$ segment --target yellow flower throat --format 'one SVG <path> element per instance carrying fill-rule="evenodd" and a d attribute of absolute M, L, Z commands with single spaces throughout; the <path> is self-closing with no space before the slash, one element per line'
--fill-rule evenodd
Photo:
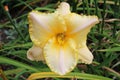
<path fill-rule="evenodd" d="M 58 44 L 63 45 L 65 41 L 65 37 L 66 37 L 65 33 L 58 33 L 56 36 L 56 37 Z"/>

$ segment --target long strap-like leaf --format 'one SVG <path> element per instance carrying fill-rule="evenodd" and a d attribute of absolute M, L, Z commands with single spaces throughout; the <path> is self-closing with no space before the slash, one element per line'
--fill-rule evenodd
<path fill-rule="evenodd" d="M 82 79 L 95 80 L 112 80 L 112 79 L 101 76 L 88 74 L 84 73 L 80 73 L 76 72 L 78 73 L 75 72 L 69 73 L 65 75 L 60 76 L 62 75 L 58 75 L 52 72 L 41 72 L 39 73 L 34 73 L 29 76 L 27 80 L 33 80 L 37 79 L 50 77 L 55 78 L 75 78 Z"/>

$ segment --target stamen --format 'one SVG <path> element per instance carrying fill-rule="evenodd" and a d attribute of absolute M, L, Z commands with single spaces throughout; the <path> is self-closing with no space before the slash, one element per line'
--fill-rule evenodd
<path fill-rule="evenodd" d="M 58 44 L 62 45 L 63 43 L 64 45 L 65 37 L 65 33 L 58 33 L 56 37 Z"/>

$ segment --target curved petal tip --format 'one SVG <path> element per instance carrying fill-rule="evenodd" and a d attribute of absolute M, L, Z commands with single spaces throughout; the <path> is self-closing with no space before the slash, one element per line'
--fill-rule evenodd
<path fill-rule="evenodd" d="M 80 63 L 91 64 L 93 60 L 93 56 L 89 49 L 88 50 L 87 46 L 84 47 L 79 49 L 79 60 L 82 62 Z"/>
<path fill-rule="evenodd" d="M 44 59 L 42 51 L 43 50 L 39 47 L 34 46 L 27 51 L 27 58 L 31 60 L 32 61 L 43 61 Z"/>
<path fill-rule="evenodd" d="M 58 14 L 65 15 L 70 13 L 70 5 L 68 4 L 69 3 L 64 2 L 60 3 L 60 4 L 57 10 L 56 11 Z"/>

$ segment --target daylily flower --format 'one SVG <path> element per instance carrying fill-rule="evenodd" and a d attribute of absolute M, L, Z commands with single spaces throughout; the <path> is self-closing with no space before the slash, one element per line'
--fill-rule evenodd
<path fill-rule="evenodd" d="M 93 57 L 92 53 L 90 51 L 86 45 L 87 35 L 91 28 L 93 26 L 99 22 L 97 16 L 91 16 L 81 15 L 74 13 L 70 12 L 70 7 L 68 3 L 64 2 L 62 2 L 58 8 L 54 13 L 44 13 L 36 11 L 34 11 L 30 12 L 28 16 L 29 20 L 29 29 L 30 37 L 34 45 L 33 46 L 33 47 L 28 50 L 27 55 L 28 59 L 33 60 L 39 61 L 41 60 L 46 62 L 50 69 L 54 72 L 58 74 L 63 75 L 73 70 L 76 65 L 78 63 L 78 59 L 81 63 L 89 64 L 92 63 Z"/>

